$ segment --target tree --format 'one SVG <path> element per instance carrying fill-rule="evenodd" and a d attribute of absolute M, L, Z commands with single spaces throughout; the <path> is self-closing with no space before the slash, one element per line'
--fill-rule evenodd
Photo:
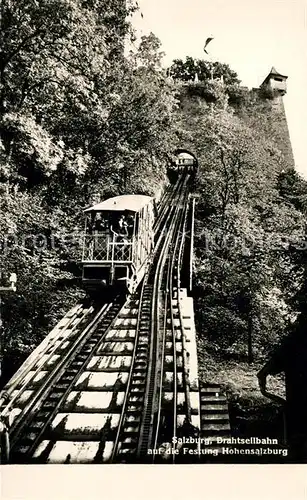
<path fill-rule="evenodd" d="M 285 200 L 290 202 L 295 208 L 305 213 L 306 215 L 307 203 L 307 183 L 294 169 L 290 169 L 281 172 L 278 178 L 278 189 L 280 194 Z"/>
<path fill-rule="evenodd" d="M 274 346 L 284 334 L 293 311 L 289 301 L 300 279 L 300 272 L 292 261 L 289 250 L 292 244 L 300 239 L 304 231 L 304 216 L 286 198 L 280 196 L 281 153 L 271 140 L 250 127 L 250 122 L 220 100 L 210 108 L 204 100 L 191 101 L 195 107 L 182 106 L 180 124 L 190 142 L 188 148 L 196 154 L 199 164 L 197 191 L 199 195 L 196 212 L 195 246 L 196 256 L 196 285 L 194 289 L 198 324 L 206 326 L 206 334 L 221 356 L 232 356 L 242 360 L 246 358 L 250 363 L 265 356 L 268 346 Z"/>
<path fill-rule="evenodd" d="M 204 82 L 211 79 L 211 75 L 213 75 L 213 79 L 219 79 L 223 78 L 225 85 L 232 85 L 240 83 L 235 72 L 230 69 L 229 65 L 222 63 L 216 61 L 212 63 L 208 61 L 197 59 L 187 56 L 185 61 L 176 58 L 169 69 L 169 74 L 175 79 L 185 81 L 194 81 L 196 73 L 199 81 Z"/>
<path fill-rule="evenodd" d="M 156 71 L 161 69 L 162 59 L 164 57 L 165 53 L 160 50 L 162 44 L 160 40 L 151 32 L 148 36 L 142 36 L 139 45 L 137 52 L 134 54 L 134 58 L 135 62 L 138 66 L 146 68 L 148 70 Z"/>
<path fill-rule="evenodd" d="M 20 1 L 2 0 L 2 73 L 0 131 L 0 184 L 1 206 L 0 239 L 3 251 L 0 266 L 8 272 L 18 272 L 18 293 L 5 301 L 5 354 L 8 367 L 13 358 L 20 362 L 70 306 L 80 300 L 84 293 L 80 285 L 80 267 L 83 223 L 82 209 L 98 200 L 125 192 L 155 194 L 166 180 L 166 163 L 176 141 L 173 113 L 177 106 L 174 87 L 167 79 L 161 67 L 161 42 L 152 34 L 142 38 L 135 54 L 125 57 L 123 49 L 125 36 L 134 36 L 129 17 L 136 7 L 134 2 L 64 0 Z"/>

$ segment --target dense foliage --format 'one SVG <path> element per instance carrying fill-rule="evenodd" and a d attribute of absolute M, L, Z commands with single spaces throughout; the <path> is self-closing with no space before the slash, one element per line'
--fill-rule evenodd
<path fill-rule="evenodd" d="M 197 327 L 206 355 L 211 354 L 216 361 L 262 362 L 268 351 L 278 343 L 302 306 L 302 298 L 298 292 L 303 280 L 304 257 L 300 245 L 305 232 L 307 185 L 294 171 L 288 168 L 269 120 L 272 96 L 258 96 L 241 86 L 237 76 L 227 65 L 188 58 L 175 61 L 167 73 L 162 68 L 161 44 L 153 34 L 143 37 L 135 50 L 125 57 L 123 49 L 125 37 L 133 37 L 129 17 L 136 8 L 133 3 L 120 1 L 44 0 L 2 0 L 0 124 L 0 219 L 2 284 L 6 284 L 10 271 L 18 274 L 18 291 L 3 297 L 3 351 L 9 375 L 67 309 L 82 298 L 83 292 L 79 285 L 81 248 L 82 209 L 102 198 L 125 192 L 157 193 L 166 182 L 165 167 L 171 154 L 178 146 L 186 148 L 198 156 L 199 170 L 196 185 L 198 198 L 196 215 L 194 292 Z"/>
<path fill-rule="evenodd" d="M 0 188 L 1 198 L 0 219 L 2 284 L 6 286 L 10 272 L 18 274 L 18 291 L 3 296 L 3 354 L 10 373 L 23 356 L 28 354 L 66 310 L 84 296 L 78 282 L 83 228 L 82 211 L 88 205 L 104 197 L 125 192 L 156 193 L 165 181 L 165 160 L 172 149 L 174 137 L 172 116 L 177 102 L 161 67 L 160 41 L 152 34 L 143 37 L 135 51 L 124 58 L 124 39 L 133 35 L 129 17 L 136 8 L 133 2 L 65 0 L 20 1 L 4 0 L 2 4 L 0 123 Z"/>
<path fill-rule="evenodd" d="M 211 79 L 223 79 L 225 85 L 239 84 L 240 82 L 235 72 L 227 64 L 216 61 L 211 63 L 211 62 L 199 59 L 195 59 L 189 56 L 187 56 L 185 61 L 178 59 L 174 60 L 169 70 L 169 73 L 174 79 L 189 82 L 187 81 L 192 81 L 196 78 L 200 81 L 205 81 Z"/>
<path fill-rule="evenodd" d="M 241 104 L 244 99 L 247 89 L 240 86 L 240 81 L 237 74 L 230 68 L 228 64 L 218 62 L 218 61 L 213 62 L 194 58 L 187 56 L 185 60 L 175 59 L 168 71 L 169 76 L 176 82 L 184 85 L 186 93 L 191 97 L 196 96 L 200 97 L 207 102 L 216 102 L 219 98 L 219 82 L 223 83 L 223 88 L 231 103 L 236 103 Z"/>
<path fill-rule="evenodd" d="M 256 373 L 274 351 L 294 329 L 299 330 L 304 322 L 306 306 L 306 208 L 307 184 L 293 169 L 286 137 L 283 133 L 284 117 L 279 103 L 273 100 L 279 97 L 248 90 L 235 84 L 231 89 L 221 81 L 210 81 L 211 89 L 209 93 L 207 82 L 180 84 L 181 98 L 180 116 L 182 145 L 198 157 L 199 171 L 195 184 L 197 198 L 195 228 L 194 306 L 197 331 L 197 343 L 200 381 L 220 384 L 228 396 L 232 433 L 241 436 L 270 435 L 282 440 L 283 419 L 280 407 L 260 394 Z M 270 392 L 285 398 L 285 386 L 282 374 L 269 380 Z"/>
<path fill-rule="evenodd" d="M 251 362 L 263 360 L 287 332 L 288 325 L 295 318 L 297 310 L 291 298 L 302 282 L 302 267 L 298 264 L 297 257 L 305 229 L 305 203 L 307 191 L 306 183 L 291 169 L 285 170 L 284 158 L 273 137 L 268 134 L 255 104 L 253 118 L 229 105 L 227 90 L 220 82 L 215 82 L 217 99 L 214 105 L 186 92 L 181 101 L 181 123 L 187 148 L 197 155 L 200 168 L 197 181 L 197 201 L 195 246 L 196 252 L 194 293 L 199 335 L 207 343 L 207 347 L 217 358 Z M 261 99 L 258 108 L 263 105 Z"/>

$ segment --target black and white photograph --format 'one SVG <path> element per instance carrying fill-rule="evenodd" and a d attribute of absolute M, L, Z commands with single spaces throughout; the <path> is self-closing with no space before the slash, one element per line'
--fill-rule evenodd
<path fill-rule="evenodd" d="M 2 470 L 11 465 L 105 465 L 112 464 L 163 466 L 197 465 L 208 471 L 208 465 L 247 465 L 307 464 L 307 162 L 306 158 L 307 88 L 307 6 L 305 0 L 1 0 L 0 183 L 0 325 L 1 341 L 0 432 Z"/>

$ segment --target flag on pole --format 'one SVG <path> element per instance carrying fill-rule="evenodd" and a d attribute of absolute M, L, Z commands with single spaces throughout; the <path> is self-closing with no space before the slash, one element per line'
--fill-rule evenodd
<path fill-rule="evenodd" d="M 211 41 L 215 38 L 212 37 L 211 37 L 207 38 L 207 39 L 205 43 L 204 50 L 204 52 L 208 54 L 208 53 L 206 49 L 207 46 L 210 42 Z"/>

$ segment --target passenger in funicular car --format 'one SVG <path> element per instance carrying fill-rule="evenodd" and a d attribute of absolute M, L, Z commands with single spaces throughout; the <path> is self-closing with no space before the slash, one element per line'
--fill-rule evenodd
<path fill-rule="evenodd" d="M 91 218 L 88 218 L 87 223 L 87 234 L 91 237 L 88 244 L 89 258 L 95 260 L 103 260 L 107 257 L 104 254 L 107 250 L 108 226 L 109 228 L 108 217 L 98 212 L 98 213 L 92 214 Z"/>
<path fill-rule="evenodd" d="M 111 222 L 110 229 L 113 234 L 114 242 L 116 246 L 116 253 L 117 257 L 121 260 L 129 260 L 129 249 L 132 242 L 133 231 L 134 225 L 134 219 L 132 215 L 126 214 L 117 214 L 113 216 Z"/>
<path fill-rule="evenodd" d="M 118 242 L 128 243 L 128 239 L 131 239 L 133 232 L 133 225 L 134 221 L 132 217 L 132 225 L 131 222 L 131 216 L 123 214 L 119 215 L 121 216 L 114 216 L 113 220 L 112 220 L 110 228 L 115 237 Z"/>
<path fill-rule="evenodd" d="M 102 233 L 107 231 L 108 227 L 108 220 L 105 218 L 103 218 L 101 213 L 95 213 L 97 214 L 92 214 L 91 218 L 88 218 L 87 223 L 87 234 L 92 235 L 96 233 Z"/>
<path fill-rule="evenodd" d="M 127 217 L 127 224 L 128 234 L 129 238 L 132 238 L 134 229 L 134 215 L 130 214 L 128 214 Z"/>
<path fill-rule="evenodd" d="M 101 233 L 106 232 L 108 228 L 108 222 L 106 218 L 103 218 L 101 214 L 97 214 L 96 219 L 94 222 L 94 226 L 93 228 L 95 232 Z"/>

